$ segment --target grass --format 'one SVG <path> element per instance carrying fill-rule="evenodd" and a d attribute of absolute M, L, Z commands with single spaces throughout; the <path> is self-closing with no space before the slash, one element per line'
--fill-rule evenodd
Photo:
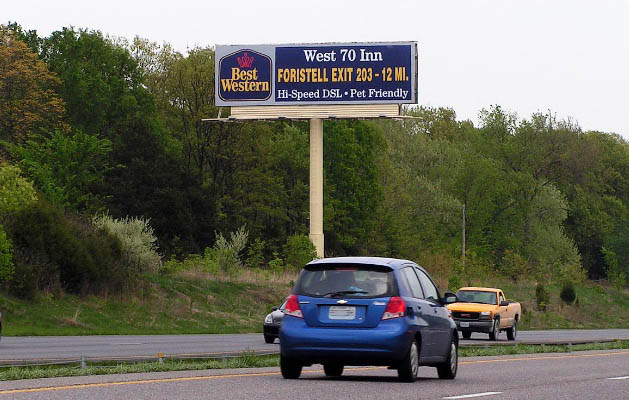
<path fill-rule="evenodd" d="M 44 366 L 25 366 L 0 368 L 0 381 L 60 377 L 96 375 L 115 374 L 141 373 L 175 371 L 217 369 L 246 368 L 275 367 L 279 365 L 279 355 L 267 355 L 261 356 L 244 354 L 239 357 L 223 359 L 197 360 L 171 360 L 167 359 L 162 363 L 157 362 L 124 364 L 89 365 L 83 369 L 78 366 L 60 366 L 56 365 Z"/>
<path fill-rule="evenodd" d="M 188 271 L 166 276 L 146 275 L 142 284 L 135 292 L 124 296 L 86 297 L 49 293 L 42 294 L 32 301 L 25 301 L 0 293 L 0 306 L 4 321 L 3 335 L 10 336 L 43 335 L 154 334 L 241 333 L 261 332 L 263 319 L 273 306 L 278 306 L 290 291 L 295 274 L 279 277 L 264 271 L 249 271 L 241 273 L 237 277 L 208 275 L 198 271 Z"/>
<path fill-rule="evenodd" d="M 290 291 L 297 273 L 275 274 L 268 270 L 244 269 L 235 274 L 209 274 L 196 268 L 167 275 L 146 275 L 138 288 L 132 293 L 122 296 L 83 297 L 51 292 L 39 294 L 33 301 L 22 300 L 0 293 L 0 307 L 4 320 L 3 336 L 45 335 L 152 334 L 245 333 L 261 332 L 263 319 L 273 306 L 277 306 Z M 605 284 L 590 282 L 576 286 L 577 300 L 574 304 L 565 304 L 559 299 L 560 284 L 547 284 L 551 300 L 546 311 L 538 311 L 535 301 L 535 283 L 530 281 L 514 282 L 504 278 L 490 275 L 481 282 L 464 282 L 478 285 L 499 287 L 504 290 L 508 298 L 519 301 L 524 309 L 519 329 L 584 329 L 629 328 L 629 290 L 619 291 Z"/>
<path fill-rule="evenodd" d="M 84 368 L 68 366 L 37 366 L 0 368 L 0 381 L 75 376 L 136 373 L 194 370 L 240 368 L 279 367 L 279 355 L 266 355 L 260 356 L 246 353 L 239 357 L 220 360 L 166 360 L 162 363 L 155 362 L 128 364 L 117 364 L 90 366 Z M 605 343 L 596 343 L 570 346 L 560 345 L 556 346 L 552 345 L 541 346 L 537 345 L 497 346 L 486 348 L 481 347 L 477 348 L 463 347 L 459 349 L 459 357 L 489 356 L 542 353 L 562 353 L 578 351 L 624 349 L 629 349 L 629 340 Z"/>

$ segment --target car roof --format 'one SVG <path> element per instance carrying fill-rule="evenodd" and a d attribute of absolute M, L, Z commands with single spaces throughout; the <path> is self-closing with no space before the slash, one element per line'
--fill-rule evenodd
<path fill-rule="evenodd" d="M 308 265 L 342 264 L 355 264 L 384 266 L 396 269 L 411 264 L 418 265 L 410 260 L 390 258 L 378 257 L 331 257 L 329 258 L 325 258 L 314 260 L 307 264 Z"/>

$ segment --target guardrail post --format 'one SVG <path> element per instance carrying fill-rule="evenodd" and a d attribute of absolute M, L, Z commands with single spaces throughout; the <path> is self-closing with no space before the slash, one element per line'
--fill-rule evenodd
<path fill-rule="evenodd" d="M 85 369 L 87 367 L 86 362 L 85 356 L 81 356 L 80 364 L 80 368 L 83 369 Z"/>
<path fill-rule="evenodd" d="M 158 361 L 161 365 L 162 364 L 164 363 L 163 358 L 163 354 L 162 352 L 158 352 Z"/>

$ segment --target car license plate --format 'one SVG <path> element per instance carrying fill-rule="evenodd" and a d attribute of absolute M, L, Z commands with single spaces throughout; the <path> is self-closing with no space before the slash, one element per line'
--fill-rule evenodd
<path fill-rule="evenodd" d="M 356 308 L 352 306 L 330 306 L 329 313 L 329 319 L 334 320 L 351 320 L 355 319 L 356 312 Z"/>
<path fill-rule="evenodd" d="M 469 322 L 460 322 L 460 327 L 464 328 L 468 328 L 469 326 Z"/>

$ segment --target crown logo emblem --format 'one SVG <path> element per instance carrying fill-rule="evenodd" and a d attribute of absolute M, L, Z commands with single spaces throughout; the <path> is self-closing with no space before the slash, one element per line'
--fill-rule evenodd
<path fill-rule="evenodd" d="M 245 52 L 242 57 L 237 57 L 237 61 L 240 67 L 243 68 L 250 68 L 254 60 L 254 57 L 250 57 L 247 52 Z"/>

